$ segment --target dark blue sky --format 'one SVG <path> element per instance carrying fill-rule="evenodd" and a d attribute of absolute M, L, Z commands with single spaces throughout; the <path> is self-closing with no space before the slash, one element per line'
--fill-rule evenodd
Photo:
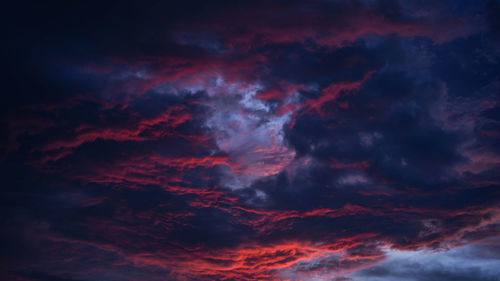
<path fill-rule="evenodd" d="M 56 2 L 18 1 L 4 4 L 2 58 L 4 68 L 0 114 L 0 168 L 2 182 L 0 201 L 0 279 L 18 281 L 183 280 L 396 281 L 498 281 L 500 262 L 500 71 L 500 3 L 496 1 L 400 1 L 394 0 L 324 1 L 184 1 L 132 2 L 114 1 Z"/>

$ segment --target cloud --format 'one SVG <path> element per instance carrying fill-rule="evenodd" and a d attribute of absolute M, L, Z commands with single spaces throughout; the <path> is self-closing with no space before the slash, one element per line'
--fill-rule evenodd
<path fill-rule="evenodd" d="M 451 250 L 449 252 L 427 253 L 395 253 L 385 261 L 371 268 L 362 270 L 351 275 L 354 280 L 424 280 L 493 280 L 497 279 L 498 271 L 495 259 L 488 258 L 488 251 L 480 250 L 483 246 L 479 244 Z M 474 258 L 470 257 L 474 254 Z"/>
<path fill-rule="evenodd" d="M 2 192 L 0 244 L 3 276 L 21 280 L 332 280 L 420 279 L 493 280 L 491 265 L 499 255 L 492 237 L 500 234 L 498 120 L 498 64 L 495 31 L 496 2 L 424 1 L 312 1 L 204 2 L 190 2 L 124 5 L 94 3 L 9 5 L 11 29 L 6 36 L 6 95 L 0 108 Z"/>

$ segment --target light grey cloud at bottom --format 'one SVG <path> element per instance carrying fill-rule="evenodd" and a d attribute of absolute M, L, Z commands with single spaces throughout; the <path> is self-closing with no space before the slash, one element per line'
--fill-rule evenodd
<path fill-rule="evenodd" d="M 500 239 L 495 239 L 446 251 L 431 253 L 423 251 L 412 252 L 398 251 L 389 251 L 387 260 L 373 267 L 355 272 L 349 276 L 354 281 L 380 281 L 384 280 L 399 281 L 500 281 Z"/>

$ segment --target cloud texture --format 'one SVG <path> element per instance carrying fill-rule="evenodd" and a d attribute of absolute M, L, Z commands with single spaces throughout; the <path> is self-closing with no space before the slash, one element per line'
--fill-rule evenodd
<path fill-rule="evenodd" d="M 11 3 L 6 5 L 6 30 L 2 53 L 5 70 L 0 120 L 0 169 L 2 177 L 0 248 L 0 279 L 25 281 L 100 280 L 247 280 L 494 280 L 500 264 L 499 240 L 500 226 L 500 113 L 498 95 L 500 88 L 500 4 L 496 1 L 317 1 L 169 1 L 153 2 Z"/>

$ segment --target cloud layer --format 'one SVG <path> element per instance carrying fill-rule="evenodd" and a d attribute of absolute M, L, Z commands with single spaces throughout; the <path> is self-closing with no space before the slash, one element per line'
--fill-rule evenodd
<path fill-rule="evenodd" d="M 114 3 L 32 3 L 8 5 L 6 42 L 3 50 L 6 72 L 0 118 L 2 189 L 0 278 L 13 280 L 388 280 L 493 280 L 499 260 L 500 205 L 499 126 L 499 32 L 500 4 L 496 1 L 375 1 L 192 1 L 132 4 Z"/>

